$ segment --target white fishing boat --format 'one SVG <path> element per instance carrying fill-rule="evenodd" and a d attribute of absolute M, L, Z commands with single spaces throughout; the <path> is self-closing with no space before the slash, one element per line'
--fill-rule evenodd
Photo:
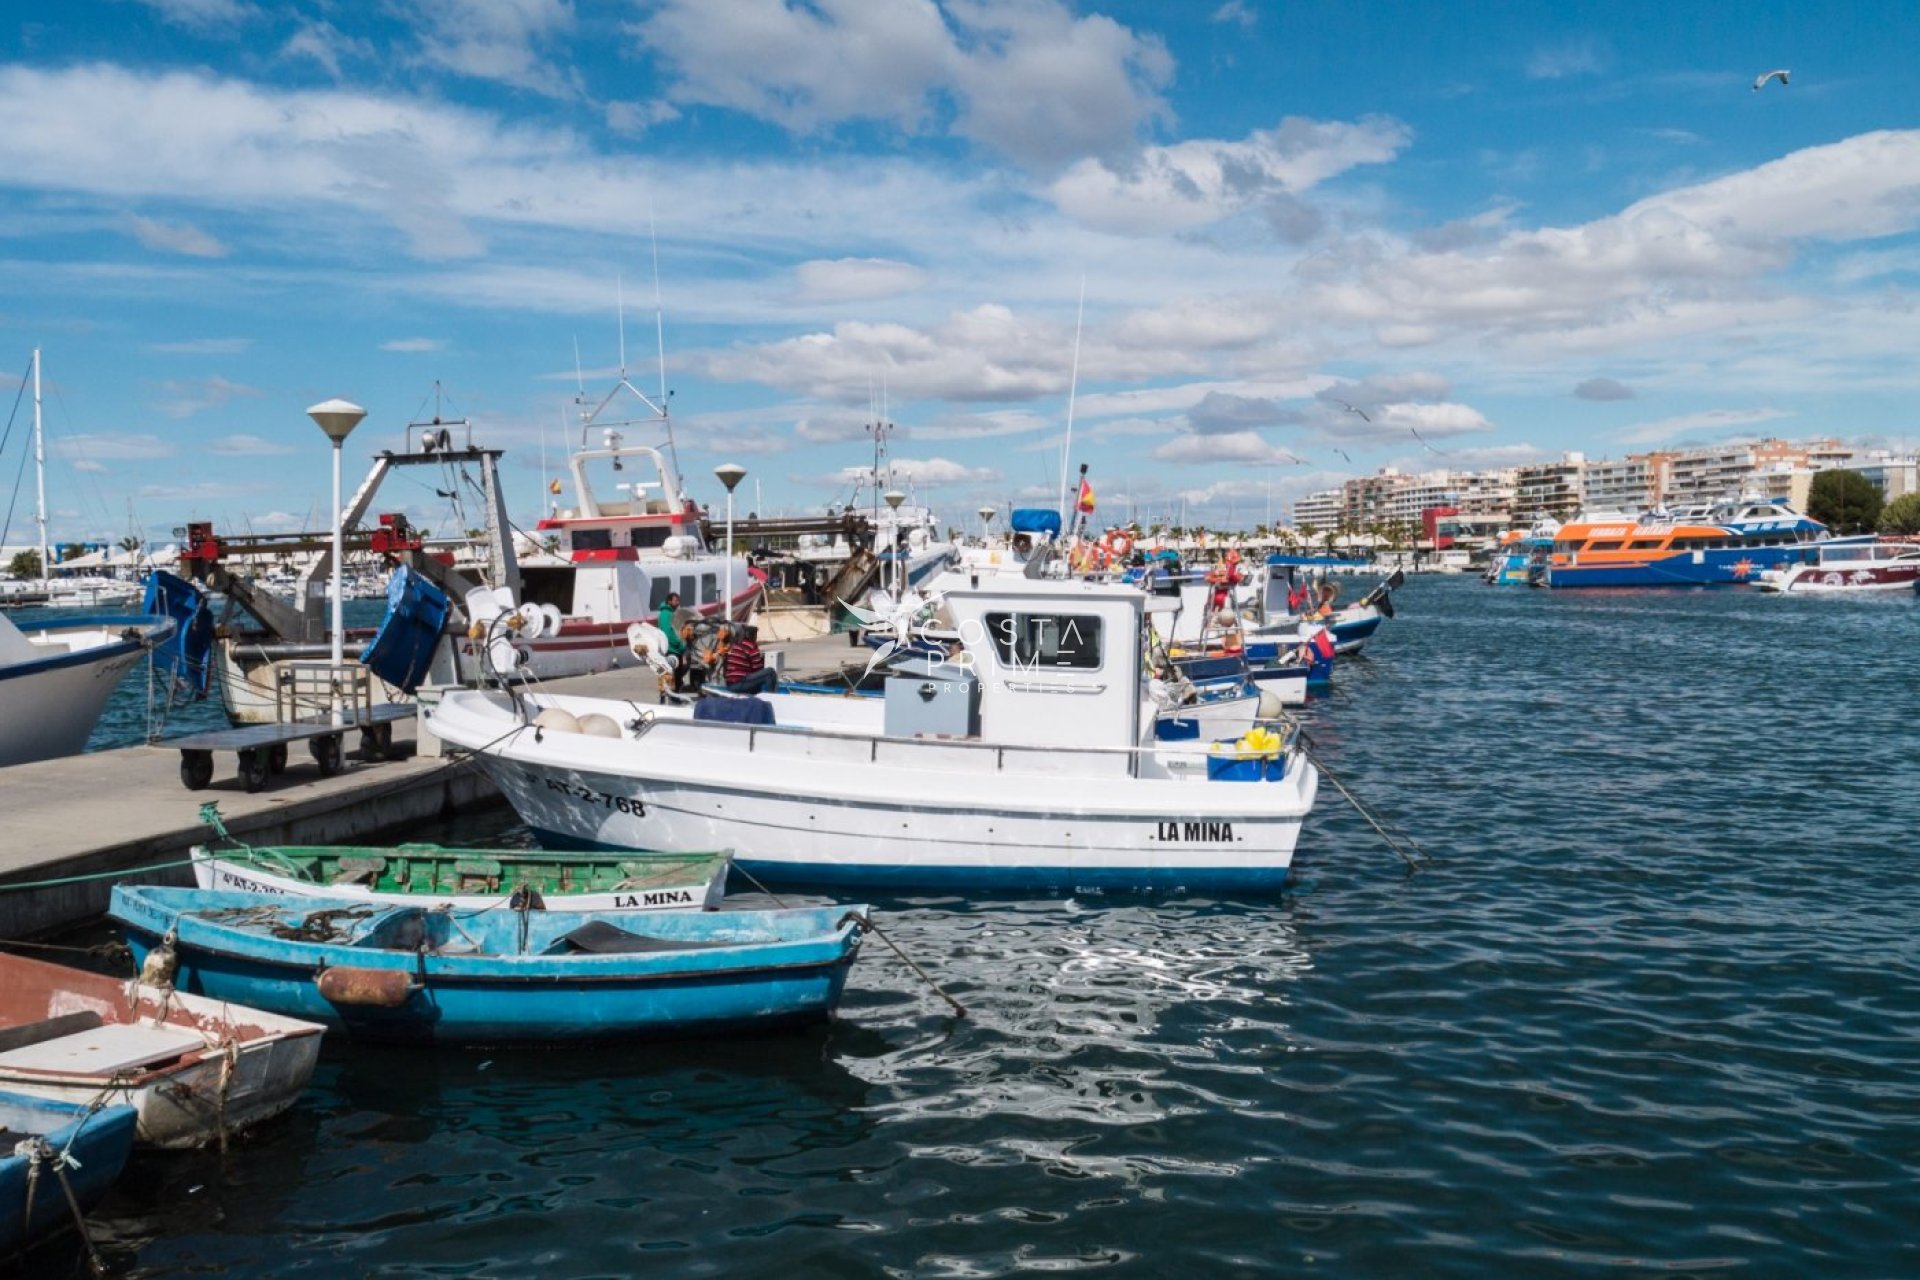
<path fill-rule="evenodd" d="M 1920 582 L 1920 539 L 1867 534 L 1819 541 L 1803 550 L 1804 561 L 1761 571 L 1755 582 L 1760 591 L 1779 594 L 1820 595 L 1913 591 Z"/>
<path fill-rule="evenodd" d="M 46 617 L 16 621 L 0 614 L 0 767 L 80 753 L 123 676 L 148 650 L 174 634 L 173 619 L 153 616 Z"/>
<path fill-rule="evenodd" d="M 1142 643 L 1147 596 L 1131 586 L 1073 580 L 995 579 L 945 596 L 962 654 L 888 676 L 885 698 L 718 697 L 642 711 L 622 701 L 487 691 L 452 691 L 430 712 L 431 729 L 447 743 L 470 752 L 545 844 L 636 849 L 733 847 L 736 865 L 763 882 L 905 887 L 1276 890 L 1287 879 L 1301 824 L 1313 805 L 1319 774 L 1294 743 L 1279 743 L 1247 761 L 1209 741 L 1162 743 Z"/>
<path fill-rule="evenodd" d="M 299 1098 L 313 1072 L 324 1028 L 317 1024 L 171 989 L 0 953 L 0 1090 L 71 1102 L 125 1104 L 138 1112 L 138 1141 L 165 1148 L 199 1148 L 283 1112 Z"/>

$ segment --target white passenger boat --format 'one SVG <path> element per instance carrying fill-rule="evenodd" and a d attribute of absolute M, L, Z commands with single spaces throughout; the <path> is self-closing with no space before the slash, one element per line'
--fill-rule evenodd
<path fill-rule="evenodd" d="M 900 887 L 1274 890 L 1286 882 L 1300 828 L 1317 793 L 1318 773 L 1293 742 L 1249 761 L 1222 754 L 1214 741 L 1161 742 L 1141 641 L 1147 597 L 1130 586 L 1082 581 L 994 578 L 944 600 L 965 649 L 955 661 L 889 676 L 884 699 L 775 695 L 754 699 L 704 698 L 692 705 L 640 710 L 628 702 L 540 694 L 516 700 L 505 692 L 455 691 L 429 713 L 432 732 L 473 756 L 546 844 L 637 849 L 733 847 L 736 866 L 763 882 Z"/>
<path fill-rule="evenodd" d="M 1755 580 L 1760 591 L 1781 594 L 1851 594 L 1867 592 L 1912 591 L 1920 584 L 1920 540 L 1871 534 L 1821 540 L 1804 549 L 1804 561 L 1762 571 Z"/>
<path fill-rule="evenodd" d="M 123 675 L 152 646 L 173 635 L 174 620 L 155 616 L 57 617 L 15 621 L 0 614 L 0 767 L 80 753 Z"/>

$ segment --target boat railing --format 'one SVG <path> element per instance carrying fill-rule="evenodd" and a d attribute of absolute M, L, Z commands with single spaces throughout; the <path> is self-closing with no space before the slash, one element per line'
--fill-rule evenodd
<path fill-rule="evenodd" d="M 836 758 L 848 762 L 882 763 L 897 760 L 924 760 L 953 751 L 949 759 L 971 763 L 991 758 L 993 772 L 1005 772 L 1011 767 L 1020 772 L 1056 775 L 1063 771 L 1056 766 L 1064 759 L 1086 758 L 1117 766 L 1102 773 L 1138 775 L 1141 760 L 1151 759 L 1172 770 L 1202 769 L 1214 750 L 1213 742 L 1201 740 L 1120 746 L 999 743 L 968 738 L 906 738 L 797 725 L 748 725 L 644 715 L 628 726 L 636 737 L 666 728 L 708 733 L 745 732 L 749 754 L 775 743 L 826 742 L 842 747 Z M 1300 726 L 1289 718 L 1275 722 L 1281 733 L 1280 754 L 1292 754 L 1298 746 Z"/>

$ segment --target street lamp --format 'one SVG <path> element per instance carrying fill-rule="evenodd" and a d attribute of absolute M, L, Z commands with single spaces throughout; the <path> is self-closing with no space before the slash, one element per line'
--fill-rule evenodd
<path fill-rule="evenodd" d="M 989 528 L 991 520 L 996 513 L 996 508 L 984 505 L 979 508 L 977 513 L 981 518 L 983 526 L 983 543 L 989 540 L 990 536 Z"/>
<path fill-rule="evenodd" d="M 893 594 L 897 600 L 903 593 L 906 585 L 905 567 L 902 556 L 900 539 L 901 529 L 897 512 L 907 496 L 897 489 L 890 489 L 883 494 L 883 499 L 894 514 L 892 525 L 892 552 L 894 557 L 896 571 L 894 575 L 895 581 Z"/>
<path fill-rule="evenodd" d="M 345 439 L 366 415 L 366 410 L 352 403 L 336 397 L 310 407 L 306 412 L 332 442 L 332 561 L 331 664 L 334 670 L 330 680 L 335 690 L 332 720 L 340 724 L 339 669 L 343 664 L 343 593 L 342 576 L 343 544 L 341 480 L 341 451 Z"/>
<path fill-rule="evenodd" d="M 722 612 L 723 620 L 732 622 L 731 608 L 733 577 L 734 515 L 734 492 L 737 485 L 748 473 L 744 467 L 729 463 L 716 466 L 713 472 L 726 488 L 727 496 L 725 566 L 725 580 L 726 588 Z"/>

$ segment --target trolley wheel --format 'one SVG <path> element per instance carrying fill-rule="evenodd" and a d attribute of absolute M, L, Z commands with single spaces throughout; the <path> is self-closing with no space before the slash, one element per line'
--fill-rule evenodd
<path fill-rule="evenodd" d="M 363 730 L 361 736 L 361 751 L 363 759 L 369 762 L 378 762 L 391 758 L 391 725 L 376 725 Z"/>
<path fill-rule="evenodd" d="M 310 752 L 317 763 L 323 777 L 331 777 L 341 772 L 344 766 L 342 746 L 342 734 L 329 734 L 310 739 Z"/>
<path fill-rule="evenodd" d="M 203 750 L 183 750 L 181 754 L 180 773 L 183 784 L 188 790 L 200 790 L 206 788 L 211 782 L 214 770 L 212 751 Z"/>
<path fill-rule="evenodd" d="M 288 749 L 286 743 L 279 743 L 268 748 L 267 760 L 269 771 L 276 775 L 284 773 L 288 758 Z"/>
<path fill-rule="evenodd" d="M 253 748 L 238 752 L 240 778 L 247 792 L 252 793 L 257 792 L 263 788 L 270 774 L 269 749 Z"/>

